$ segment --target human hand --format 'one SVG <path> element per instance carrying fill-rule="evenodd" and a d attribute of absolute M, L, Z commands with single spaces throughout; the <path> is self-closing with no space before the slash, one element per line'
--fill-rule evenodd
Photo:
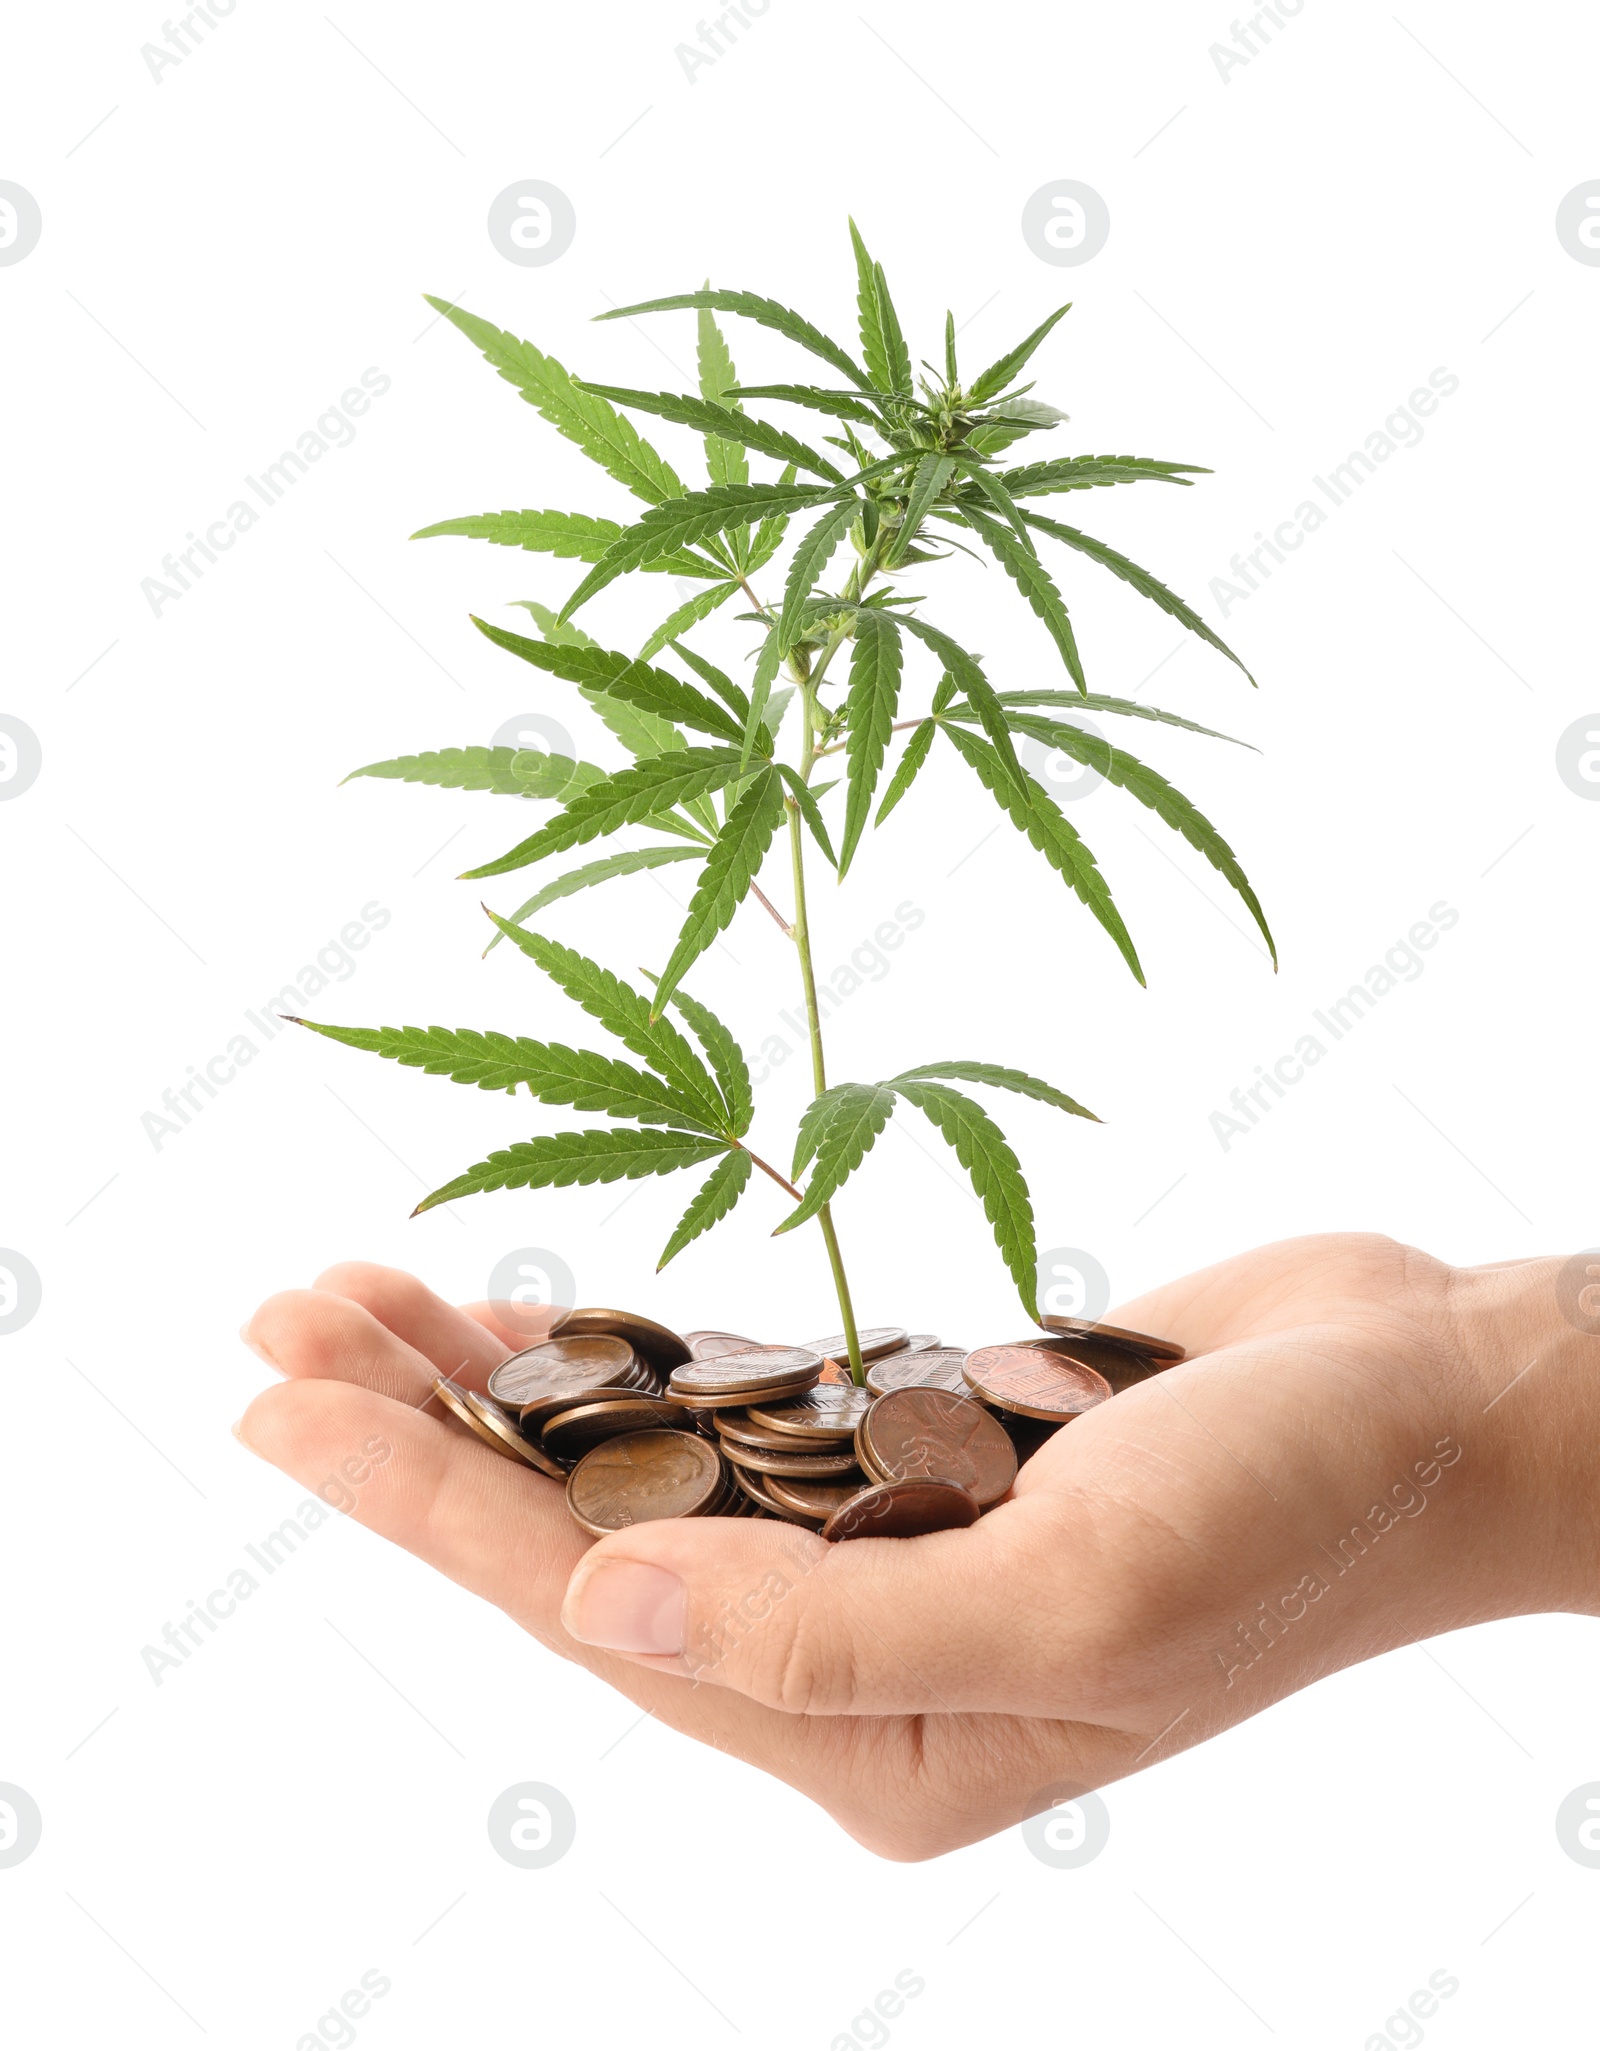
<path fill-rule="evenodd" d="M 1192 1357 L 1057 1432 L 1020 1471 L 1013 1495 L 966 1531 L 829 1545 L 801 1528 L 744 1519 L 644 1523 L 592 1543 L 569 1518 L 559 1485 L 491 1453 L 425 1400 L 436 1371 L 481 1390 L 497 1361 L 539 1336 L 506 1328 L 488 1304 L 456 1310 L 403 1272 L 351 1263 L 260 1307 L 244 1336 L 287 1379 L 255 1399 L 237 1429 L 245 1445 L 313 1487 L 374 1436 L 391 1449 L 354 1492 L 353 1515 L 490 1601 L 670 1726 L 746 1759 L 811 1796 L 866 1846 L 892 1859 L 925 1858 L 1006 1828 L 1055 1798 L 1097 1787 L 1200 1741 L 1338 1668 L 1460 1625 L 1531 1611 L 1597 1608 L 1600 1531 L 1588 1481 L 1600 1346 L 1561 1313 L 1555 1260 L 1459 1271 L 1384 1238 L 1333 1235 L 1281 1242 L 1166 1286 L 1113 1312 L 1113 1320 L 1180 1339 Z"/>

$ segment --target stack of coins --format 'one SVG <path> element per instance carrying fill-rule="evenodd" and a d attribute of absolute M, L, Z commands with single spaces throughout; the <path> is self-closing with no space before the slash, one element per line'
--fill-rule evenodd
<path fill-rule="evenodd" d="M 867 1386 L 852 1383 L 843 1333 L 798 1346 L 762 1343 L 729 1331 L 699 1330 L 680 1336 L 646 1318 L 609 1309 L 567 1311 L 546 1340 L 504 1361 L 489 1377 L 487 1399 L 442 1378 L 432 1391 L 445 1410 L 494 1452 L 566 1483 L 569 1512 L 593 1536 L 662 1518 L 740 1516 L 777 1519 L 818 1531 L 825 1540 L 912 1535 L 967 1526 L 1008 1496 L 1019 1467 L 1057 1428 L 1185 1356 L 1177 1343 L 1109 1326 L 1048 1316 L 1044 1336 L 970 1351 L 889 1325 L 857 1333 Z"/>

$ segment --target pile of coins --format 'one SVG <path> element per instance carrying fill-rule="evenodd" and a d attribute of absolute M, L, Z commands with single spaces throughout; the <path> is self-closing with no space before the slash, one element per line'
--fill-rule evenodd
<path fill-rule="evenodd" d="M 798 1346 L 760 1343 L 738 1334 L 706 1330 L 679 1335 L 644 1317 L 604 1308 L 564 1312 L 548 1339 L 502 1362 L 489 1377 L 487 1398 L 440 1378 L 432 1392 L 444 1408 L 493 1451 L 565 1483 L 569 1512 L 594 1537 L 660 1518 L 719 1516 L 771 1517 L 816 1530 L 828 1541 L 871 1536 L 902 1537 L 968 1526 L 1009 1494 L 1021 1461 L 1070 1420 L 1185 1357 L 1177 1343 L 1103 1324 L 1047 1316 L 1044 1336 L 969 1351 L 896 1327 L 872 1327 L 857 1334 L 867 1386 L 852 1383 L 843 1333 Z"/>

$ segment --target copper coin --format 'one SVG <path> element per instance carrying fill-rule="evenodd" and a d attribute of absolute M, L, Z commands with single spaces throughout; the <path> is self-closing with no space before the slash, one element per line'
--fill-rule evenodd
<path fill-rule="evenodd" d="M 1071 1359 L 1096 1371 L 1106 1379 L 1116 1394 L 1168 1370 L 1175 1363 L 1145 1358 L 1116 1346 L 1088 1337 L 1051 1336 L 1032 1338 L 1023 1342 L 1036 1350 Z"/>
<path fill-rule="evenodd" d="M 768 1450 L 792 1449 L 796 1443 L 793 1437 L 752 1422 L 745 1410 L 729 1409 L 715 1413 L 715 1430 L 721 1440 Z"/>
<path fill-rule="evenodd" d="M 862 1490 L 860 1484 L 805 1480 L 786 1477 L 765 1476 L 766 1492 L 782 1506 L 810 1519 L 821 1522 Z"/>
<path fill-rule="evenodd" d="M 734 1467 L 731 1471 L 737 1492 L 768 1515 L 791 1524 L 802 1525 L 812 1529 L 818 1528 L 819 1519 L 786 1507 L 771 1494 L 769 1478 Z"/>
<path fill-rule="evenodd" d="M 542 1450 L 523 1439 L 513 1423 L 497 1407 L 475 1393 L 443 1378 L 437 1378 L 433 1384 L 432 1395 L 482 1443 L 502 1457 L 525 1464 L 555 1479 L 563 1478 L 564 1471 Z"/>
<path fill-rule="evenodd" d="M 651 1430 L 610 1440 L 584 1456 L 567 1479 L 567 1501 L 574 1518 L 595 1537 L 642 1522 L 704 1514 L 726 1485 L 723 1466 L 716 1448 L 694 1432 Z"/>
<path fill-rule="evenodd" d="M 867 1389 L 877 1396 L 886 1395 L 897 1389 L 911 1387 L 931 1387 L 943 1389 L 953 1394 L 966 1395 L 969 1387 L 961 1369 L 965 1354 L 957 1349 L 940 1347 L 912 1353 L 907 1349 L 876 1363 L 867 1370 Z"/>
<path fill-rule="evenodd" d="M 907 1333 L 901 1327 L 877 1327 L 858 1330 L 857 1336 L 860 1356 L 864 1364 L 903 1348 L 907 1341 Z M 826 1357 L 848 1361 L 848 1341 L 842 1332 L 811 1342 L 811 1350 Z"/>
<path fill-rule="evenodd" d="M 510 1357 L 491 1372 L 488 1387 L 495 1400 L 514 1410 L 543 1396 L 600 1385 L 628 1386 L 639 1381 L 645 1371 L 631 1344 L 618 1336 L 596 1336 L 549 1340 Z"/>
<path fill-rule="evenodd" d="M 669 1384 L 670 1393 L 680 1398 L 717 1397 L 743 1394 L 758 1395 L 799 1382 L 814 1382 L 822 1366 L 821 1356 L 807 1349 L 788 1347 L 764 1347 L 709 1360 L 689 1362 L 674 1369 Z"/>
<path fill-rule="evenodd" d="M 1105 1345 L 1155 1361 L 1174 1364 L 1186 1358 L 1186 1349 L 1176 1342 L 1116 1326 L 1053 1315 L 1042 1315 L 1039 1320 L 1041 1326 L 1051 1333 L 1074 1339 L 1096 1340 Z"/>
<path fill-rule="evenodd" d="M 819 1385 L 827 1386 L 838 1385 L 855 1385 L 848 1364 L 834 1359 L 826 1359 L 818 1379 Z"/>
<path fill-rule="evenodd" d="M 616 1399 L 587 1402 L 559 1412 L 545 1420 L 539 1433 L 543 1449 L 557 1458 L 571 1464 L 605 1441 L 629 1433 L 655 1429 L 694 1430 L 694 1422 L 681 1408 L 654 1396 L 625 1396 Z"/>
<path fill-rule="evenodd" d="M 751 1399 L 751 1392 L 742 1390 L 713 1395 L 696 1392 L 689 1395 L 681 1395 L 669 1384 L 661 1393 L 669 1400 L 679 1404 L 700 1421 L 702 1429 L 715 1429 L 709 1421 L 718 1413 L 725 1410 L 740 1411 Z M 815 1386 L 815 1376 L 805 1376 L 766 1392 L 772 1400 L 804 1394 Z"/>
<path fill-rule="evenodd" d="M 1002 1409 L 1049 1422 L 1063 1423 L 1110 1398 L 1112 1391 L 1104 1376 L 1070 1358 L 1022 1344 L 983 1347 L 965 1356 L 964 1371 L 969 1385 L 980 1397 Z"/>
<path fill-rule="evenodd" d="M 901 1351 L 917 1352 L 941 1348 L 942 1343 L 937 1335 L 926 1333 L 909 1335 Z"/>
<path fill-rule="evenodd" d="M 737 1334 L 715 1331 L 696 1331 L 684 1334 L 692 1359 L 712 1359 L 757 1348 L 761 1342 Z"/>
<path fill-rule="evenodd" d="M 850 1439 L 873 1401 L 870 1392 L 851 1385 L 819 1385 L 798 1398 L 782 1402 L 770 1400 L 749 1406 L 749 1423 L 798 1440 L 828 1441 Z"/>
<path fill-rule="evenodd" d="M 788 1449 L 779 1451 L 750 1447 L 734 1441 L 724 1441 L 722 1448 L 725 1457 L 736 1470 L 797 1478 L 825 1479 L 849 1476 L 857 1470 L 858 1462 L 855 1448 L 847 1443 L 842 1450 L 823 1452 L 806 1451 L 801 1441 L 793 1441 Z"/>
<path fill-rule="evenodd" d="M 690 1349 L 681 1336 L 656 1322 L 633 1313 L 612 1309 L 580 1308 L 568 1311 L 555 1328 L 554 1336 L 558 1338 L 597 1335 L 619 1336 L 629 1342 L 643 1359 L 663 1374 L 690 1358 Z"/>
<path fill-rule="evenodd" d="M 872 1485 L 860 1491 L 828 1516 L 821 1533 L 829 1542 L 869 1537 L 904 1538 L 973 1525 L 981 1514 L 976 1499 L 956 1483 L 939 1480 L 908 1480 Z"/>
<path fill-rule="evenodd" d="M 886 1482 L 931 1478 L 955 1481 L 975 1497 L 982 1509 L 998 1502 L 1012 1485 L 1018 1468 L 1017 1452 L 1008 1434 L 992 1413 L 970 1398 L 927 1387 L 900 1389 L 875 1401 L 856 1432 L 856 1450 L 864 1470 L 875 1480 Z"/>

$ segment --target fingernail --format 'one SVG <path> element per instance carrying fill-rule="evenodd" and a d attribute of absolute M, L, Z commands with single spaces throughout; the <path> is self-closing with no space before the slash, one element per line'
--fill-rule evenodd
<path fill-rule="evenodd" d="M 571 1635 L 584 1643 L 616 1651 L 645 1654 L 672 1654 L 682 1650 L 686 1599 L 684 1585 L 676 1575 L 652 1565 L 630 1561 L 602 1561 L 587 1570 L 580 1567 L 563 1608 L 563 1622 Z"/>

